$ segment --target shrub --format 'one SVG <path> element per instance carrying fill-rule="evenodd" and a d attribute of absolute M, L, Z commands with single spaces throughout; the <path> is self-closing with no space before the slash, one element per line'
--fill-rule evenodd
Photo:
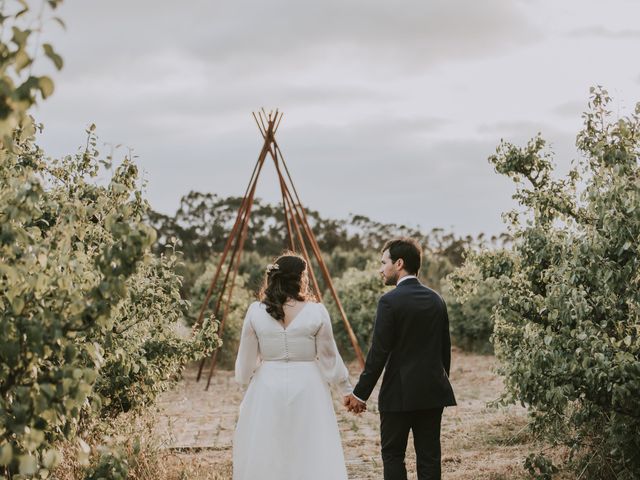
<path fill-rule="evenodd" d="M 179 370 L 186 359 L 198 358 L 218 346 L 210 323 L 193 339 L 183 341 L 173 329 L 180 319 L 185 305 L 178 297 L 180 279 L 173 272 L 175 256 L 152 258 L 149 249 L 155 237 L 153 230 L 141 221 L 146 205 L 137 186 L 137 168 L 127 160 L 117 168 L 106 187 L 87 181 L 99 172 L 95 135 L 89 130 L 88 148 L 78 155 L 59 161 L 45 162 L 41 151 L 28 140 L 14 143 L 17 153 L 6 152 L 0 166 L 0 216 L 2 223 L 0 238 L 0 284 L 2 306 L 0 348 L 0 416 L 2 428 L 0 432 L 1 463 L 9 475 L 18 472 L 27 475 L 54 467 L 60 458 L 50 446 L 54 441 L 75 436 L 82 427 L 82 419 L 93 413 L 113 413 L 150 402 Z"/>
<path fill-rule="evenodd" d="M 378 299 L 385 291 L 385 287 L 377 272 L 377 264 L 370 262 L 364 270 L 353 268 L 348 268 L 342 276 L 333 282 L 345 312 L 362 350 L 365 356 L 371 342 Z M 327 290 L 324 294 L 325 303 L 329 311 L 332 320 L 335 339 L 341 353 L 345 359 L 355 359 L 355 353 L 338 309 L 330 294 Z"/>
<path fill-rule="evenodd" d="M 497 170 L 522 184 L 515 196 L 525 211 L 508 213 L 515 239 L 512 250 L 500 253 L 486 252 L 472 254 L 469 260 L 486 280 L 491 278 L 500 298 L 494 313 L 496 350 L 506 382 L 505 401 L 517 401 L 529 406 L 534 430 L 553 442 L 568 445 L 572 450 L 575 468 L 592 478 L 632 479 L 640 477 L 640 251 L 640 171 L 638 161 L 640 149 L 640 103 L 632 116 L 612 120 L 608 107 L 610 100 L 605 90 L 594 88 L 583 128 L 576 139 L 584 158 L 564 179 L 552 179 L 552 166 L 543 140 L 538 136 L 522 149 L 503 142 L 490 160 Z M 549 472 L 553 468 L 539 456 L 532 456 L 527 467 Z"/>
<path fill-rule="evenodd" d="M 247 290 L 245 284 L 247 276 L 239 274 L 236 279 L 236 283 L 226 317 L 222 337 L 222 344 L 217 356 L 217 364 L 223 368 L 233 368 L 239 344 L 243 322 L 249 305 L 255 300 L 254 295 Z M 191 307 L 188 314 L 187 320 L 190 325 L 194 324 L 197 320 L 208 289 L 212 281 L 219 260 L 215 258 L 206 266 L 204 271 L 194 283 L 190 294 Z M 205 310 L 205 316 L 211 316 L 217 301 L 216 293 L 220 291 L 224 274 L 224 270 L 219 280 L 218 285 Z M 231 282 L 230 280 L 229 285 L 222 301 L 220 312 L 220 317 L 224 316 L 224 307 Z"/>
<path fill-rule="evenodd" d="M 448 277 L 444 287 L 443 295 L 447 302 L 452 343 L 464 350 L 480 353 L 493 353 L 492 337 L 494 326 L 492 311 L 499 298 L 498 291 L 495 285 L 495 279 L 491 278 L 482 281 L 475 275 L 470 274 L 465 267 L 460 267 Z M 463 294 L 464 283 L 470 281 L 476 282 L 473 288 Z"/>

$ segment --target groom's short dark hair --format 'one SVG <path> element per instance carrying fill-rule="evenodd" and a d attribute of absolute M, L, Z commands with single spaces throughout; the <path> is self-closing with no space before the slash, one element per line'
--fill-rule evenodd
<path fill-rule="evenodd" d="M 390 258 L 394 262 L 401 258 L 403 259 L 405 269 L 409 274 L 417 275 L 421 265 L 422 250 L 418 242 L 412 238 L 404 237 L 388 240 L 382 249 L 383 254 L 388 249 Z"/>

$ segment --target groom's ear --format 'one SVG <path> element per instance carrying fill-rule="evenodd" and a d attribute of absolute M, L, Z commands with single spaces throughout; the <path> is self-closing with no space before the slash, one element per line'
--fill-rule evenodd
<path fill-rule="evenodd" d="M 404 267 L 404 261 L 402 258 L 398 258 L 395 263 L 398 270 L 402 270 Z"/>

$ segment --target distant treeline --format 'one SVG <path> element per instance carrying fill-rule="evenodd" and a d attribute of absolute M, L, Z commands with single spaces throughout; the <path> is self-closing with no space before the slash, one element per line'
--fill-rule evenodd
<path fill-rule="evenodd" d="M 418 239 L 422 244 L 426 252 L 436 252 L 447 257 L 455 265 L 461 265 L 465 249 L 472 245 L 489 244 L 504 246 L 510 240 L 507 234 L 486 238 L 483 233 L 474 238 L 468 235 L 463 237 L 436 227 L 426 233 L 412 227 L 391 223 L 381 223 L 362 215 L 352 214 L 346 219 L 323 218 L 317 211 L 307 210 L 307 215 L 322 252 L 331 252 L 336 249 L 378 251 L 387 240 L 395 236 L 408 236 Z M 214 254 L 222 251 L 232 228 L 243 197 L 221 197 L 213 193 L 203 193 L 193 191 L 181 198 L 179 208 L 173 216 L 153 211 L 149 212 L 149 220 L 159 233 L 156 248 L 162 251 L 166 245 L 177 241 L 186 261 L 197 262 L 210 260 Z M 251 214 L 245 251 L 257 253 L 261 256 L 272 257 L 278 255 L 287 246 L 287 230 L 282 206 L 270 204 L 256 198 Z"/>

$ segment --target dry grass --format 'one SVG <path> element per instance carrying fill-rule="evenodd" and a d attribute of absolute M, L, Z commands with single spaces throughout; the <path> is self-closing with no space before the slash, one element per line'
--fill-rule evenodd
<path fill-rule="evenodd" d="M 90 465 L 96 465 L 104 447 L 108 447 L 112 451 L 117 451 L 127 462 L 129 469 L 128 478 L 134 480 L 158 479 L 163 478 L 166 453 L 155 433 L 157 417 L 151 410 L 148 414 L 141 415 L 123 414 L 109 424 L 101 424 L 86 428 L 87 432 L 82 437 L 91 447 L 91 453 L 89 459 Z M 52 477 L 56 480 L 79 480 L 85 478 L 86 469 L 77 459 L 80 448 L 77 440 L 56 445 L 61 450 L 64 461 L 52 473 Z M 135 453 L 134 442 L 140 440 L 140 453 Z"/>
<path fill-rule="evenodd" d="M 222 459 L 217 455 L 212 455 L 206 450 L 198 450 L 200 451 L 172 452 L 164 458 L 163 465 L 165 474 L 160 478 L 168 480 L 226 480 L 232 478 L 232 464 L 229 453 L 228 459 Z"/>

